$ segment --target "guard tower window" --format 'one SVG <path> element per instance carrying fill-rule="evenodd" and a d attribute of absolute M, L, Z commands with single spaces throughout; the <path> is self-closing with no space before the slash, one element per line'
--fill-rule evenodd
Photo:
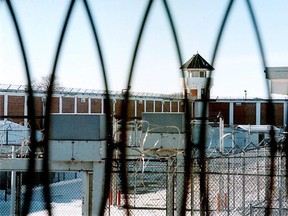
<path fill-rule="evenodd" d="M 204 71 L 192 71 L 194 72 L 190 72 L 190 77 L 206 77 L 206 72 Z"/>
<path fill-rule="evenodd" d="M 200 71 L 200 77 L 206 77 L 206 72 L 202 71 L 201 73 Z"/>
<path fill-rule="evenodd" d="M 192 77 L 199 77 L 199 72 L 197 71 L 193 71 L 192 73 Z"/>

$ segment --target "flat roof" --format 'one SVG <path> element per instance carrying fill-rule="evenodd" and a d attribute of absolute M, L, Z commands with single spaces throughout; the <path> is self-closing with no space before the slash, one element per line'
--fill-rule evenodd
<path fill-rule="evenodd" d="M 288 79 L 288 67 L 267 67 L 265 68 L 266 78 L 269 79 Z"/>

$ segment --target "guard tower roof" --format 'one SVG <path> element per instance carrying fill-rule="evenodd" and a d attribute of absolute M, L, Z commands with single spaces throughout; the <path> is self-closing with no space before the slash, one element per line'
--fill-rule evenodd
<path fill-rule="evenodd" d="M 197 53 L 198 54 L 194 54 L 185 64 L 180 67 L 180 69 L 185 70 L 203 70 L 211 71 L 215 69 L 201 56 L 201 55 Z"/>

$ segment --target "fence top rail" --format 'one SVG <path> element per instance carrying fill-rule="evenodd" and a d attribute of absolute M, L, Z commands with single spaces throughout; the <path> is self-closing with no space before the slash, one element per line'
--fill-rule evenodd
<path fill-rule="evenodd" d="M 67 87 L 59 87 L 54 90 L 54 95 L 66 95 L 83 97 L 88 96 L 98 96 L 103 97 L 107 94 L 105 90 L 93 89 L 75 88 Z M 135 92 L 129 91 L 130 98 L 149 99 L 172 100 L 183 100 L 184 97 L 182 93 L 165 94 L 163 93 L 139 92 Z M 259 101 L 264 102 L 270 100 L 266 98 L 257 98 L 225 97 L 211 96 L 210 99 L 211 102 L 238 102 L 242 103 Z M 4 84 L 0 84 L 0 93 L 8 93 L 6 92 L 14 93 L 18 93 L 27 94 L 28 90 L 27 85 Z M 124 98 L 125 89 L 121 90 L 123 91 L 117 91 L 111 90 L 107 93 L 113 98 Z M 48 91 L 40 87 L 35 87 L 33 91 L 37 94 L 43 94 L 44 97 Z M 281 98 L 277 95 L 273 97 L 273 101 L 276 102 L 287 101 L 288 97 L 281 96 Z"/>
<path fill-rule="evenodd" d="M 54 90 L 54 95 L 57 94 L 81 95 L 84 96 L 88 95 L 101 96 L 105 96 L 106 92 L 105 90 L 90 89 L 74 88 L 62 87 L 58 87 L 58 88 Z M 142 92 L 130 92 L 130 97 L 147 98 L 158 98 L 171 100 L 174 99 L 183 99 L 183 95 L 181 93 L 169 94 L 154 93 Z M 27 93 L 28 89 L 27 85 L 20 85 L 4 84 L 0 84 L 0 92 L 8 92 Z M 112 96 L 122 98 L 125 92 L 121 91 L 114 91 L 112 90 L 107 93 Z M 34 92 L 40 94 L 46 94 L 46 90 L 38 87 L 34 89 Z"/>

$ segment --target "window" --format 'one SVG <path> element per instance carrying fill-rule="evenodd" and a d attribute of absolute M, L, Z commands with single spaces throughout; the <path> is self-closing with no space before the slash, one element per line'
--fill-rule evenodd
<path fill-rule="evenodd" d="M 195 71 L 192 72 L 192 77 L 199 77 L 199 72 Z"/>
<path fill-rule="evenodd" d="M 206 77 L 206 73 L 207 72 L 204 71 L 200 72 L 200 77 Z"/>

